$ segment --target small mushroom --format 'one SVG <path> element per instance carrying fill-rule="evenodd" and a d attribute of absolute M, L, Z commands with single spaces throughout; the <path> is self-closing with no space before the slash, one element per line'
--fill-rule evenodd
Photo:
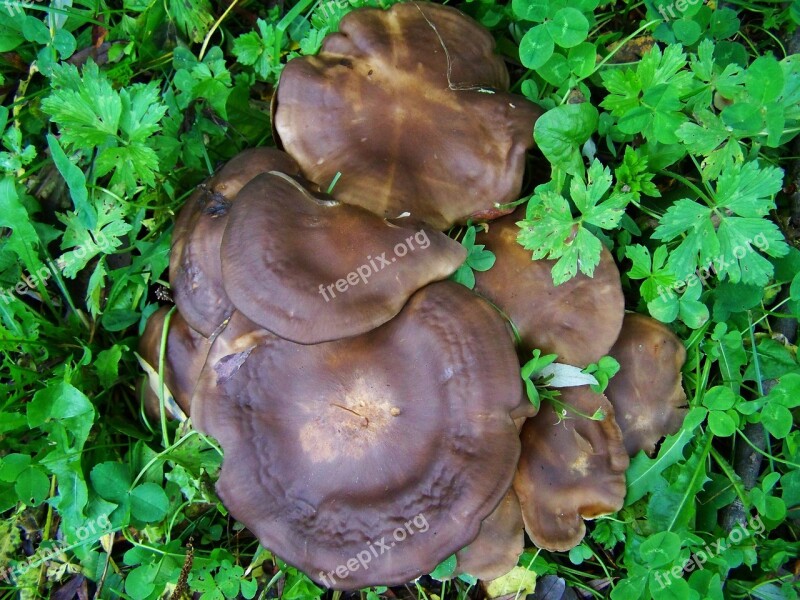
<path fill-rule="evenodd" d="M 471 217 L 491 218 L 507 212 L 497 206 L 517 199 L 521 188 L 526 150 L 533 146 L 533 126 L 541 110 L 523 97 L 507 93 L 510 78 L 501 57 L 494 53 L 494 39 L 484 27 L 454 8 L 426 2 L 397 3 L 388 10 L 364 9 L 353 11 L 340 20 L 339 32 L 325 37 L 319 55 L 292 59 L 284 69 L 274 98 L 273 119 L 277 140 L 299 163 L 307 178 L 326 188 L 340 172 L 332 193 L 338 200 L 363 207 L 383 217 L 394 218 L 406 212 L 442 231 Z"/>
<path fill-rule="evenodd" d="M 412 229 L 390 223 L 361 208 L 317 197 L 293 179 L 275 172 L 258 175 L 242 190 L 230 211 L 220 251 L 225 292 L 237 309 L 257 324 L 289 340 L 305 344 L 317 343 L 364 333 L 382 324 L 398 313 L 411 294 L 428 283 L 446 278 L 462 264 L 466 256 L 464 247 L 440 232 L 428 228 Z"/>
<path fill-rule="evenodd" d="M 497 305 L 514 324 L 521 338 L 522 350 L 528 352 L 537 348 L 546 353 L 558 353 L 560 362 L 583 367 L 598 360 L 608 352 L 619 335 L 624 315 L 624 301 L 619 272 L 610 253 L 604 249 L 593 277 L 580 274 L 563 284 L 556 286 L 552 283 L 551 271 L 555 260 L 532 260 L 530 252 L 524 249 L 516 240 L 520 229 L 515 223 L 524 217 L 521 209 L 490 224 L 488 232 L 478 234 L 477 241 L 495 254 L 496 262 L 490 270 L 475 273 L 476 282 L 475 291 Z"/>
<path fill-rule="evenodd" d="M 237 312 L 214 343 L 193 397 L 193 424 L 218 439 L 225 452 L 217 491 L 231 514 L 253 531 L 267 548 L 320 583 L 339 590 L 404 583 L 433 570 L 438 563 L 476 538 L 482 521 L 494 510 L 509 488 L 519 453 L 519 437 L 510 413 L 522 395 L 517 359 L 501 318 L 485 301 L 453 282 L 439 282 L 417 291 L 395 319 L 362 335 L 314 345 L 298 345 L 259 328 Z"/>
<path fill-rule="evenodd" d="M 226 163 L 221 170 L 206 182 L 200 185 L 185 204 L 178 217 L 173 233 L 169 273 L 173 297 L 181 312 L 189 325 L 207 337 L 211 336 L 223 321 L 234 310 L 223 288 L 219 254 L 220 241 L 227 223 L 227 213 L 242 187 L 260 172 L 279 171 L 292 175 L 299 175 L 298 167 L 288 155 L 273 148 L 256 148 L 243 151 Z"/>
<path fill-rule="evenodd" d="M 566 413 L 562 421 L 550 403 L 543 403 L 538 414 L 526 421 L 521 432 L 522 450 L 513 487 L 519 498 L 526 530 L 531 539 L 538 547 L 552 551 L 566 551 L 579 544 L 585 534 L 584 520 L 615 512 L 622 508 L 626 490 L 625 472 L 630 461 L 623 445 L 621 431 L 614 419 L 614 410 L 606 398 L 585 387 L 561 388 L 561 400 L 584 415 L 592 415 L 600 408 L 606 416 L 597 422 L 579 414 Z"/>
<path fill-rule="evenodd" d="M 193 390 L 204 364 L 210 348 L 210 341 L 189 326 L 180 313 L 175 311 L 170 318 L 169 329 L 166 342 L 163 381 L 180 409 L 186 416 L 190 416 L 190 402 Z M 144 396 L 145 408 L 150 417 L 159 418 L 159 398 L 158 381 L 155 377 L 158 372 L 164 322 L 170 308 L 162 307 L 149 318 L 139 343 L 139 355 L 152 369 L 153 377 L 145 383 Z M 179 413 L 167 404 L 168 409 L 172 408 L 170 417 L 178 417 Z"/>
<path fill-rule="evenodd" d="M 512 487 L 494 511 L 482 521 L 479 534 L 467 547 L 456 553 L 457 565 L 455 574 L 469 574 L 481 580 L 491 580 L 503 576 L 515 567 L 524 548 L 524 528 L 519 500 Z"/>
<path fill-rule="evenodd" d="M 642 450 L 651 455 L 661 437 L 677 432 L 680 428 L 686 413 L 686 395 L 682 387 L 681 369 L 686 357 L 686 351 L 680 339 L 663 324 L 656 320 L 640 314 L 628 313 L 625 317 L 620 336 L 609 354 L 619 362 L 620 370 L 610 381 L 605 393 L 614 407 L 627 452 L 633 456 Z"/>

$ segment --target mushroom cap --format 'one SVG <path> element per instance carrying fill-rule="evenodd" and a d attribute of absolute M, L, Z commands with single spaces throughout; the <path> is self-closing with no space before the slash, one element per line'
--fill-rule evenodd
<path fill-rule="evenodd" d="M 171 391 L 176 402 L 185 415 L 190 415 L 191 396 L 198 378 L 201 372 L 211 345 L 209 340 L 190 327 L 180 313 L 176 311 L 171 315 L 166 342 L 164 372 L 163 377 L 166 387 Z M 162 307 L 149 317 L 139 342 L 138 353 L 158 373 L 162 334 L 165 320 L 170 308 Z M 158 393 L 147 384 L 145 390 L 145 408 L 150 416 L 158 418 L 159 410 Z"/>
<path fill-rule="evenodd" d="M 591 415 L 599 408 L 603 408 L 606 418 L 598 422 L 572 413 L 559 424 L 556 412 L 549 402 L 543 403 L 538 414 L 526 421 L 521 433 L 522 452 L 514 482 L 514 489 L 519 497 L 526 530 L 531 539 L 538 547 L 553 551 L 566 551 L 579 544 L 585 534 L 584 520 L 615 512 L 622 508 L 626 490 L 625 471 L 630 461 L 622 443 L 622 434 L 614 419 L 613 407 L 603 395 L 594 393 L 586 386 L 561 389 L 561 400 L 585 414 Z"/>
<path fill-rule="evenodd" d="M 219 252 L 222 235 L 227 224 L 227 213 L 231 203 L 237 196 L 243 186 L 259 173 L 271 171 L 279 171 L 298 176 L 299 171 L 295 162 L 286 154 L 273 148 L 254 148 L 239 153 L 224 165 L 221 170 L 197 188 L 179 213 L 173 232 L 169 275 L 174 299 L 185 319 L 196 330 L 209 337 L 232 312 L 233 307 L 223 288 Z"/>
<path fill-rule="evenodd" d="M 364 333 L 394 317 L 414 292 L 430 282 L 446 278 L 462 264 L 466 257 L 466 249 L 440 232 L 426 228 L 414 230 L 392 224 L 359 207 L 318 199 L 296 181 L 280 174 L 268 173 L 256 176 L 240 193 L 230 211 L 221 249 L 224 286 L 234 305 L 250 320 L 280 336 L 298 343 L 311 344 Z"/>
<path fill-rule="evenodd" d="M 225 456 L 217 490 L 229 511 L 256 534 L 264 546 L 330 588 L 353 589 L 378 584 L 400 584 L 426 573 L 477 536 L 481 521 L 493 511 L 510 486 L 519 452 L 519 438 L 509 413 L 518 403 L 521 391 L 517 360 L 501 319 L 487 303 L 458 284 L 442 281 L 419 290 L 393 320 L 363 335 L 315 345 L 298 345 L 260 329 L 237 312 L 215 342 L 193 398 L 193 420 L 196 426 L 221 442 Z"/>
<path fill-rule="evenodd" d="M 533 145 L 533 126 L 541 110 L 523 97 L 506 93 L 510 79 L 502 59 L 493 52 L 495 43 L 488 31 L 455 8 L 426 2 L 397 3 L 386 11 L 368 8 L 352 11 L 341 20 L 339 32 L 326 37 L 317 56 L 292 59 L 284 69 L 275 95 L 273 121 L 278 141 L 299 162 L 305 176 L 325 188 L 341 172 L 332 194 L 343 202 L 357 205 L 390 219 L 406 212 L 440 230 L 473 217 L 489 218 L 506 213 L 495 205 L 515 201 L 521 189 L 525 152 Z"/>
<path fill-rule="evenodd" d="M 680 428 L 686 413 L 686 395 L 682 386 L 681 369 L 686 359 L 686 351 L 680 339 L 661 322 L 641 314 L 627 313 L 625 317 L 620 336 L 609 353 L 620 363 L 620 370 L 610 381 L 605 393 L 615 409 L 616 419 L 622 432 L 626 450 L 632 457 L 642 449 L 648 454 L 652 454 L 658 441 L 663 437 L 677 432 Z"/>
<path fill-rule="evenodd" d="M 524 214 L 522 208 L 514 213 L 491 223 L 488 232 L 478 234 L 477 241 L 495 254 L 496 262 L 490 270 L 475 273 L 476 282 L 475 291 L 497 305 L 515 325 L 521 338 L 522 351 L 527 352 L 537 348 L 546 353 L 559 354 L 559 362 L 580 366 L 596 362 L 610 350 L 620 331 L 624 315 L 624 300 L 619 272 L 611 254 L 603 247 L 600 262 L 591 278 L 581 273 L 557 287 L 553 283 L 551 273 L 555 260 L 532 260 L 530 251 L 524 249 L 516 240 L 520 230 L 516 223 Z"/>
<path fill-rule="evenodd" d="M 524 528 L 519 499 L 511 487 L 500 503 L 490 515 L 482 521 L 479 534 L 469 545 L 456 553 L 457 562 L 456 575 L 466 573 L 482 580 L 490 580 L 503 576 L 515 567 L 524 548 Z"/>

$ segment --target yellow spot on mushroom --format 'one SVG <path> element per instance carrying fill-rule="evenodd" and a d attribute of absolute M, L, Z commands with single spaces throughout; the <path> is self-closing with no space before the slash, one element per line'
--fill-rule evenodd
<path fill-rule="evenodd" d="M 380 440 L 384 439 L 392 416 L 398 416 L 402 411 L 393 405 L 391 395 L 387 389 L 382 389 L 380 378 L 358 376 L 342 388 L 339 393 L 330 394 L 324 399 L 316 414 L 299 430 L 299 441 L 303 451 L 307 453 L 313 462 L 332 462 L 346 456 L 351 459 L 360 459 L 372 449 Z"/>
<path fill-rule="evenodd" d="M 587 476 L 588 472 L 589 463 L 587 454 L 581 453 L 570 466 L 570 470 L 578 473 L 582 476 Z"/>

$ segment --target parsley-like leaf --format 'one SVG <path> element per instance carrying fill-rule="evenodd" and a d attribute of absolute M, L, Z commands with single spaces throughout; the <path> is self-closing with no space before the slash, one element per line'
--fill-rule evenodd
<path fill-rule="evenodd" d="M 711 266 L 721 279 L 765 286 L 773 272 L 772 264 L 760 253 L 775 257 L 782 256 L 789 250 L 778 227 L 772 222 L 764 218 L 775 206 L 772 196 L 782 187 L 782 171 L 774 167 L 759 168 L 755 162 L 748 162 L 738 169 L 732 165 L 724 169 L 717 182 L 710 206 L 704 206 L 688 198 L 680 199 L 666 211 L 653 235 L 655 239 L 669 241 L 684 237 L 670 255 L 669 266 L 676 278 L 684 279 L 699 266 Z"/>
<path fill-rule="evenodd" d="M 253 67 L 257 75 L 264 81 L 276 82 L 282 69 L 280 56 L 274 56 L 275 37 L 281 35 L 273 24 L 268 24 L 264 19 L 257 19 L 258 32 L 252 31 L 239 36 L 234 42 L 233 53 L 241 64 Z"/>
<path fill-rule="evenodd" d="M 650 302 L 665 290 L 670 290 L 676 282 L 675 277 L 665 265 L 667 258 L 667 246 L 658 246 L 652 256 L 647 247 L 637 244 L 626 247 L 626 257 L 632 261 L 633 265 L 627 276 L 634 280 L 643 279 L 640 292 L 645 301 Z"/>
<path fill-rule="evenodd" d="M 619 192 L 630 192 L 635 200 L 639 200 L 642 195 L 653 197 L 661 196 L 660 192 L 652 181 L 654 174 L 648 171 L 648 158 L 641 154 L 639 150 L 627 145 L 622 163 L 615 171 L 616 181 L 615 190 Z"/>
<path fill-rule="evenodd" d="M 160 100 L 160 92 L 156 83 L 136 84 L 117 92 L 94 62 L 88 61 L 80 75 L 74 66 L 66 64 L 54 66 L 51 80 L 53 91 L 42 103 L 42 107 L 60 127 L 61 133 L 60 143 L 74 152 L 96 148 L 95 172 L 99 177 L 112 173 L 110 187 L 132 192 L 139 182 L 152 186 L 159 168 L 157 156 L 153 147 L 160 122 L 167 108 Z"/>
<path fill-rule="evenodd" d="M 519 243 L 532 252 L 532 259 L 558 259 L 552 270 L 553 281 L 558 286 L 576 275 L 578 270 L 591 277 L 600 259 L 602 244 L 598 238 L 585 227 L 587 225 L 602 229 L 612 229 L 617 227 L 631 198 L 632 194 L 615 191 L 608 193 L 611 188 L 612 178 L 609 169 L 595 159 L 587 173 L 587 182 L 573 177 L 570 186 L 570 195 L 580 215 L 573 217 L 568 200 L 558 193 L 546 187 L 539 189 L 529 201 L 526 219 L 518 223 L 522 230 L 518 237 Z"/>
<path fill-rule="evenodd" d="M 680 98 L 696 86 L 691 73 L 685 70 L 686 56 L 679 44 L 667 47 L 663 52 L 656 46 L 642 58 L 636 69 L 614 69 L 602 72 L 603 80 L 610 94 L 601 102 L 601 106 L 608 109 L 612 115 L 619 118 L 619 130 L 629 134 L 642 133 L 647 140 L 668 144 L 676 142 L 675 131 L 688 118 L 682 113 L 683 103 Z"/>

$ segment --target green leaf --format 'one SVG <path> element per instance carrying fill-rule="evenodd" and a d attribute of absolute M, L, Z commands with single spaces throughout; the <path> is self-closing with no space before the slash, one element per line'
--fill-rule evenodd
<path fill-rule="evenodd" d="M 669 265 L 676 277 L 685 279 L 698 267 L 712 266 L 720 279 L 728 278 L 732 281 L 762 286 L 768 282 L 773 270 L 772 264 L 761 255 L 782 256 L 789 250 L 776 225 L 762 217 L 775 207 L 772 197 L 781 187 L 782 172 L 773 166 L 761 170 L 755 162 L 748 162 L 740 168 L 731 165 L 723 171 L 718 180 L 711 208 L 689 199 L 680 199 L 667 209 L 653 235 L 655 239 L 668 241 L 685 236 L 669 257 Z M 714 218 L 720 222 L 715 229 Z"/>
<path fill-rule="evenodd" d="M 234 42 L 233 53 L 237 58 L 238 62 L 244 65 L 253 66 L 256 73 L 263 81 L 277 81 L 282 68 L 279 56 L 274 56 L 275 38 L 281 35 L 273 24 L 269 24 L 262 19 L 257 19 L 257 25 L 259 32 L 249 32 L 239 36 Z"/>
<path fill-rule="evenodd" d="M 714 435 L 720 437 L 730 437 L 737 431 L 737 424 L 731 416 L 725 412 L 717 411 L 710 411 L 708 419 L 709 428 Z"/>
<path fill-rule="evenodd" d="M 692 329 L 698 329 L 704 325 L 709 319 L 709 312 L 708 308 L 704 303 L 693 296 L 695 294 L 699 296 L 701 289 L 699 285 L 687 288 L 687 290 L 679 300 L 679 317 L 686 325 Z"/>
<path fill-rule="evenodd" d="M 24 36 L 18 31 L 13 30 L 4 25 L 3 29 L 0 32 L 0 52 L 9 52 L 14 50 L 25 41 Z"/>
<path fill-rule="evenodd" d="M 616 189 L 621 192 L 630 192 L 637 201 L 643 195 L 654 197 L 661 196 L 660 192 L 652 181 L 654 174 L 648 170 L 648 159 L 637 149 L 627 145 L 622 163 L 615 171 L 615 175 L 617 180 Z"/>
<path fill-rule="evenodd" d="M 721 119 L 725 126 L 733 130 L 736 135 L 741 136 L 751 136 L 756 134 L 762 129 L 763 119 L 761 113 L 761 109 L 758 104 L 746 102 L 739 102 L 725 107 L 720 115 Z"/>
<path fill-rule="evenodd" d="M 583 173 L 584 169 L 583 161 L 580 152 L 580 148 L 590 137 L 597 127 L 598 119 L 597 109 L 588 103 L 561 105 L 545 113 L 537 120 L 534 130 L 534 138 L 539 148 L 552 165 L 559 168 L 572 175 L 577 175 Z"/>
<path fill-rule="evenodd" d="M 768 402 L 761 411 L 761 422 L 770 434 L 777 439 L 783 439 L 790 433 L 793 423 L 793 417 L 791 411 L 786 407 L 776 403 L 770 403 Z"/>
<path fill-rule="evenodd" d="M 520 60 L 525 67 L 529 69 L 537 69 L 544 65 L 552 55 L 554 50 L 554 41 L 548 29 L 545 25 L 536 25 L 526 32 L 520 42 L 519 49 Z"/>
<path fill-rule="evenodd" d="M 27 269 L 29 273 L 37 272 L 43 266 L 35 250 L 39 247 L 39 238 L 28 212 L 20 200 L 14 178 L 10 176 L 4 176 L 0 181 L 0 227 L 11 229 L 11 234 L 7 239 L 5 247 L 16 255 Z"/>
<path fill-rule="evenodd" d="M 655 489 L 663 471 L 683 458 L 683 448 L 694 438 L 694 430 L 706 419 L 707 409 L 699 407 L 692 407 L 685 418 L 681 429 L 678 433 L 666 437 L 662 443 L 656 458 L 652 459 L 642 452 L 638 454 L 632 459 L 626 475 L 628 492 L 625 501 L 626 505 L 630 505 L 641 498 L 647 493 Z"/>
<path fill-rule="evenodd" d="M 554 86 L 561 86 L 570 77 L 570 67 L 565 57 L 559 53 L 554 53 L 548 60 L 538 71 L 541 77 L 547 82 Z"/>
<path fill-rule="evenodd" d="M 701 26 L 693 20 L 685 17 L 673 22 L 673 30 L 678 41 L 686 46 L 694 44 L 699 39 L 702 34 Z"/>
<path fill-rule="evenodd" d="M 763 287 L 738 283 L 723 282 L 714 288 L 714 311 L 715 319 L 719 321 L 724 321 L 729 318 L 731 314 L 740 313 L 755 307 L 759 305 L 762 300 L 764 293 Z"/>
<path fill-rule="evenodd" d="M 457 565 L 456 555 L 454 554 L 441 562 L 430 574 L 431 577 L 440 581 L 451 578 Z"/>
<path fill-rule="evenodd" d="M 547 15 L 549 4 L 547 0 L 512 0 L 512 8 L 514 15 L 517 19 L 538 22 L 544 21 Z"/>
<path fill-rule="evenodd" d="M 660 297 L 661 303 L 669 303 L 675 296 L 672 291 L 676 283 L 675 277 L 665 266 L 667 255 L 667 250 L 665 246 L 657 246 L 652 259 L 648 249 L 642 245 L 634 244 L 626 247 L 626 257 L 632 261 L 633 267 L 627 275 L 632 279 L 644 279 L 640 289 L 643 299 L 649 304 Z M 677 317 L 677 303 L 675 303 L 675 316 L 664 322 L 670 322 Z"/>
<path fill-rule="evenodd" d="M 51 135 L 47 135 L 48 146 L 56 166 L 68 185 L 75 209 L 82 225 L 89 229 L 96 227 L 97 217 L 96 211 L 89 201 L 84 173 L 68 159 L 55 137 Z"/>
<path fill-rule="evenodd" d="M 96 370 L 102 387 L 108 389 L 117 383 L 119 378 L 119 364 L 122 357 L 123 349 L 128 350 L 127 347 L 116 344 L 111 347 L 99 352 L 94 364 Z"/>
<path fill-rule="evenodd" d="M 28 469 L 32 461 L 32 456 L 25 454 L 12 453 L 5 456 L 0 459 L 0 481 L 9 482 L 14 483 L 21 473 Z"/>
<path fill-rule="evenodd" d="M 43 100 L 42 107 L 61 128 L 61 142 L 68 146 L 79 148 L 100 146 L 107 143 L 115 144 L 122 111 L 122 103 L 119 95 L 93 61 L 89 60 L 80 75 L 73 65 L 56 65 L 53 69 L 51 79 L 53 90 L 50 95 Z"/>
<path fill-rule="evenodd" d="M 570 48 L 576 46 L 585 40 L 588 34 L 589 28 L 589 23 L 585 16 L 579 10 L 570 7 L 566 7 L 561 9 L 554 15 L 553 19 L 547 22 L 547 28 L 555 43 L 564 48 Z"/>
<path fill-rule="evenodd" d="M 52 381 L 35 393 L 32 399 L 27 405 L 28 424 L 49 434 L 52 443 L 45 463 L 50 472 L 56 476 L 58 483 L 58 495 L 51 503 L 61 516 L 67 540 L 75 541 L 75 532 L 85 521 L 84 509 L 88 500 L 88 492 L 81 463 L 83 448 L 87 440 L 95 418 L 94 408 L 85 394 L 66 381 Z"/>
<path fill-rule="evenodd" d="M 467 229 L 461 242 L 463 246 L 467 249 L 467 256 L 464 264 L 461 265 L 451 277 L 452 280 L 469 288 L 473 289 L 475 285 L 475 278 L 473 270 L 481 272 L 489 270 L 494 265 L 496 258 L 492 252 L 485 249 L 485 245 L 475 243 L 476 237 L 476 228 L 470 225 Z"/>
<path fill-rule="evenodd" d="M 757 346 L 758 360 L 760 371 L 761 380 L 775 379 L 782 377 L 790 373 L 796 372 L 800 369 L 793 354 L 781 343 L 776 340 L 770 339 L 762 339 Z M 744 376 L 744 380 L 755 381 L 756 375 L 754 362 L 750 362 L 745 372 Z"/>
<path fill-rule="evenodd" d="M 49 28 L 45 25 L 43 21 L 33 16 L 29 15 L 24 18 L 22 26 L 22 32 L 26 40 L 42 45 L 47 45 L 51 40 Z"/>
<path fill-rule="evenodd" d="M 617 226 L 631 197 L 630 194 L 611 191 L 611 171 L 595 160 L 588 171 L 586 183 L 577 177 L 572 179 L 570 187 L 571 197 L 581 215 L 576 218 L 572 217 L 568 201 L 561 195 L 540 187 L 529 201 L 526 219 L 518 223 L 521 229 L 517 239 L 523 247 L 532 251 L 532 259 L 558 259 L 552 270 L 553 282 L 558 285 L 575 276 L 578 270 L 591 278 L 600 259 L 603 245 L 596 236 L 586 229 L 584 223 L 603 229 L 611 229 Z"/>
<path fill-rule="evenodd" d="M 122 463 L 107 461 L 94 466 L 91 471 L 90 476 L 92 484 L 95 490 L 102 498 L 118 504 L 127 504 L 131 479 L 130 469 L 128 465 Z"/>
<path fill-rule="evenodd" d="M 649 312 L 652 317 L 664 323 L 671 323 L 677 319 L 680 311 L 680 299 L 675 295 L 670 293 L 668 294 L 660 295 L 651 301 L 647 301 L 647 307 Z"/>
<path fill-rule="evenodd" d="M 618 117 L 620 130 L 629 134 L 642 133 L 648 141 L 670 144 L 677 142 L 676 131 L 686 119 L 682 112 L 683 104 L 681 98 L 697 85 L 690 74 L 685 69 L 686 57 L 680 45 L 673 45 L 666 48 L 663 53 L 657 45 L 643 56 L 636 69 L 609 69 L 602 72 L 603 81 L 609 92 L 600 105 L 610 111 L 613 116 Z"/>
<path fill-rule="evenodd" d="M 154 483 L 144 483 L 134 488 L 130 493 L 130 497 L 131 515 L 137 519 L 149 523 L 159 522 L 166 516 L 169 508 L 169 500 L 164 490 L 158 485 Z"/>
<path fill-rule="evenodd" d="M 659 567 L 671 564 L 676 560 L 680 552 L 681 546 L 681 538 L 675 533 L 667 531 L 653 534 L 644 541 L 639 548 L 642 560 L 652 567 Z"/>
<path fill-rule="evenodd" d="M 81 152 L 98 147 L 95 167 L 99 177 L 112 172 L 111 186 L 126 191 L 133 191 L 139 181 L 152 186 L 159 167 L 156 152 L 151 146 L 154 142 L 152 136 L 158 132 L 160 122 L 166 112 L 166 107 L 160 100 L 160 92 L 156 81 L 146 84 L 135 84 L 118 92 L 114 90 L 106 75 L 100 72 L 96 64 L 89 60 L 80 74 L 73 65 L 54 65 L 51 78 L 52 90 L 41 106 L 61 128 L 60 143 L 73 151 Z M 81 183 L 72 175 L 75 186 Z"/>
<path fill-rule="evenodd" d="M 191 3 L 184 0 L 167 0 L 167 13 L 171 20 L 174 20 L 178 28 L 193 42 L 197 43 L 201 42 L 208 32 L 215 21 L 212 11 L 211 3 L 207 0 L 192 0 Z"/>
<path fill-rule="evenodd" d="M 37 392 L 27 406 L 28 426 L 33 427 L 40 427 L 50 420 L 62 420 L 87 417 L 94 414 L 94 409 L 90 401 L 80 390 L 65 382 L 59 382 L 51 385 Z"/>
<path fill-rule="evenodd" d="M 703 399 L 703 403 L 709 410 L 724 411 L 733 407 L 736 401 L 736 396 L 730 388 L 723 386 L 714 386 L 705 393 Z"/>
<path fill-rule="evenodd" d="M 57 265 L 64 275 L 71 278 L 76 276 L 93 258 L 100 254 L 111 254 L 115 249 L 123 244 L 121 237 L 130 231 L 132 227 L 125 219 L 124 207 L 106 200 L 99 206 L 97 228 L 91 231 L 82 225 L 80 217 L 73 212 L 58 217 L 67 227 L 61 242 L 62 248 L 70 248 L 57 260 Z"/>
<path fill-rule="evenodd" d="M 32 466 L 27 468 L 18 475 L 14 488 L 20 502 L 29 506 L 38 506 L 48 497 L 50 488 L 50 480 L 44 472 L 36 466 Z"/>
<path fill-rule="evenodd" d="M 76 39 L 70 32 L 63 28 L 59 28 L 54 33 L 52 41 L 52 45 L 58 52 L 61 59 L 66 60 L 75 52 L 77 45 Z"/>
<path fill-rule="evenodd" d="M 152 564 L 138 566 L 130 572 L 125 579 L 125 590 L 128 595 L 135 600 L 144 600 L 150 597 L 156 588 L 154 582 L 159 570 L 158 565 Z"/>
<path fill-rule="evenodd" d="M 758 56 L 747 69 L 745 76 L 745 87 L 754 101 L 759 104 L 764 104 L 776 100 L 782 92 L 784 87 L 784 76 L 780 63 L 772 56 Z"/>

